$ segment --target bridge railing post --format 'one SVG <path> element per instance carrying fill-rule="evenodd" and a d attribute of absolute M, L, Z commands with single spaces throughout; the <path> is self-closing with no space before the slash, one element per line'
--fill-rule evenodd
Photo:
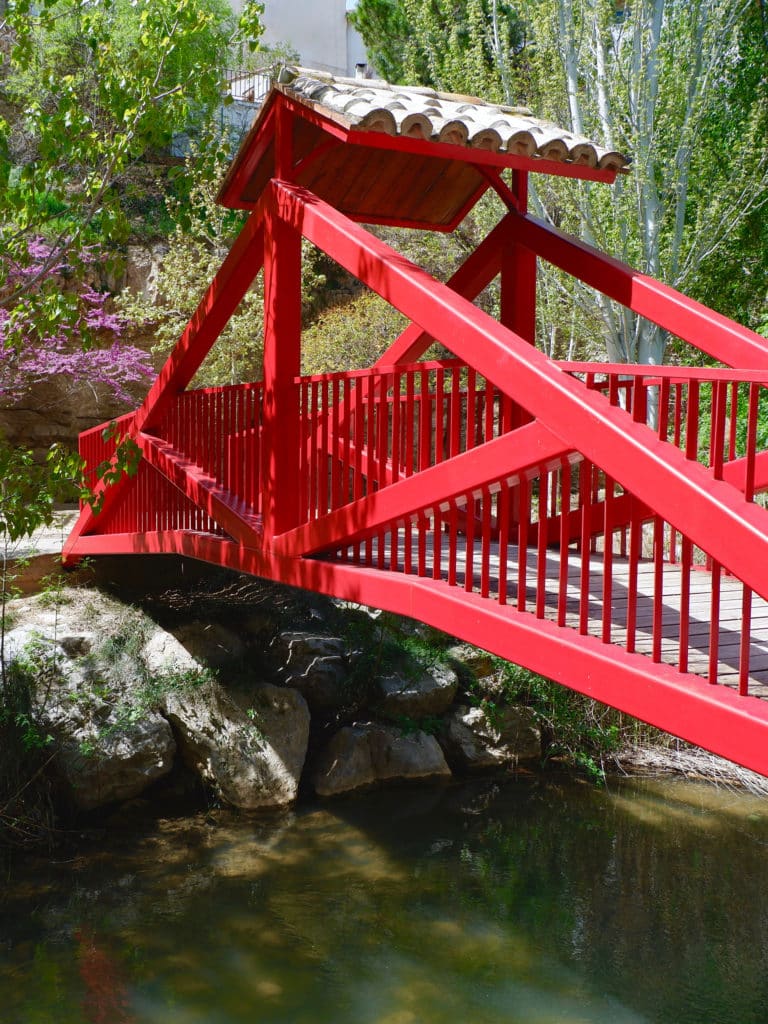
<path fill-rule="evenodd" d="M 503 250 L 500 279 L 500 322 L 534 346 L 536 339 L 537 287 L 537 257 L 534 251 L 520 244 L 508 228 L 508 240 Z M 512 191 L 516 199 L 519 213 L 526 214 L 528 206 L 528 176 L 526 171 L 513 171 Z M 515 429 L 530 421 L 530 416 L 516 403 L 510 411 L 509 429 Z M 525 511 L 520 506 L 518 492 L 513 495 L 510 512 L 511 523 L 518 524 Z"/>
<path fill-rule="evenodd" d="M 301 313 L 301 238 L 299 233 L 270 209 L 265 216 L 263 406 L 261 485 L 264 534 L 267 545 L 276 536 L 300 524 L 300 393 L 296 380 L 300 371 Z"/>

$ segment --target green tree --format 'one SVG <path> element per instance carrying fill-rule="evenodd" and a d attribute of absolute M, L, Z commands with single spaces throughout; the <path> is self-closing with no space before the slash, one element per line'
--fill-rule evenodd
<path fill-rule="evenodd" d="M 0 98 L 5 115 L 0 120 L 0 174 L 9 186 L 0 190 L 0 244 L 16 265 L 25 265 L 30 236 L 45 236 L 51 254 L 38 273 L 42 277 L 66 258 L 71 274 L 78 271 L 75 255 L 97 234 L 101 239 L 118 240 L 126 231 L 120 201 L 120 187 L 132 165 L 193 116 L 201 117 L 220 97 L 219 84 L 232 34 L 227 31 L 228 14 L 222 0 L 47 0 L 33 5 L 29 0 L 9 0 L 0 28 L 6 46 L 0 77 Z M 57 294 L 36 292 L 37 276 L 30 275 L 10 286 L 0 279 L 0 300 L 6 310 L 37 294 L 35 314 L 42 324 L 55 325 L 66 315 L 66 305 Z M 248 4 L 236 30 L 254 45 L 259 36 L 261 4 Z"/>
<path fill-rule="evenodd" d="M 768 132 L 768 92 L 758 55 L 764 46 L 757 7 L 748 0 L 696 0 L 638 0 L 617 13 L 616 6 L 596 0 L 541 0 L 528 8 L 537 45 L 531 67 L 535 109 L 634 157 L 633 171 L 610 190 L 596 186 L 547 184 L 537 192 L 543 215 L 657 278 L 704 301 L 725 306 L 723 291 L 712 292 L 712 266 L 719 264 L 719 275 L 738 273 L 733 244 L 745 224 L 768 201 L 768 150 L 753 143 Z M 605 343 L 610 360 L 660 363 L 669 340 L 664 332 L 598 295 Z M 595 305 L 592 296 L 578 288 L 573 295 L 578 304 Z"/>
<path fill-rule="evenodd" d="M 365 41 L 371 62 L 380 74 L 391 81 L 401 83 L 419 82 L 445 91 L 464 92 L 470 80 L 472 91 L 487 98 L 509 103 L 513 101 L 514 91 L 512 71 L 527 43 L 525 24 L 517 12 L 521 4 L 495 0 L 361 0 L 356 11 L 349 16 Z"/>
<path fill-rule="evenodd" d="M 395 72 L 401 79 L 528 104 L 539 114 L 633 157 L 633 171 L 612 187 L 543 179 L 536 180 L 533 200 L 542 216 L 655 277 L 733 315 L 756 319 L 764 295 L 762 211 L 768 201 L 768 150 L 761 142 L 768 134 L 768 90 L 765 79 L 766 41 L 760 5 L 750 0 L 635 0 L 623 4 L 601 0 L 519 0 L 511 14 L 499 5 L 439 0 L 361 0 L 357 20 L 374 60 L 388 16 L 401 34 L 403 58 Z M 545 267 L 542 290 L 541 340 L 551 352 L 576 351 L 588 357 L 606 351 L 610 360 L 661 363 L 670 340 L 662 331 Z M 510 40 L 515 25 L 524 24 L 526 45 L 522 60 L 511 46 L 488 47 L 500 22 L 507 21 Z M 585 326 L 573 339 L 570 324 Z M 742 268 L 762 268 L 750 278 Z"/>

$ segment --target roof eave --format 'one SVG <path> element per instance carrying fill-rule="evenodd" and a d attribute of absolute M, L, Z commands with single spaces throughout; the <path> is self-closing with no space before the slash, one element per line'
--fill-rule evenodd
<path fill-rule="evenodd" d="M 346 144 L 367 146 L 372 149 L 388 149 L 416 155 L 463 162 L 479 167 L 506 168 L 610 184 L 614 182 L 618 173 L 626 173 L 623 169 L 607 168 L 601 169 L 566 161 L 557 161 L 481 149 L 357 128 L 346 118 L 336 112 L 329 112 L 311 101 L 288 94 L 282 86 L 276 85 L 269 93 L 257 117 L 242 144 L 224 180 L 217 197 L 220 204 L 232 209 L 250 209 L 254 202 L 241 199 L 245 188 L 274 136 L 274 109 L 278 103 L 283 103 L 296 114 Z"/>

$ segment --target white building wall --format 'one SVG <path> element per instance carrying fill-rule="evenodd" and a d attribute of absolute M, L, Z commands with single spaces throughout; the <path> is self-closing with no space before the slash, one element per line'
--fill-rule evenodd
<path fill-rule="evenodd" d="M 262 39 L 264 44 L 273 46 L 279 43 L 286 43 L 299 53 L 302 65 L 340 75 L 354 75 L 355 65 L 366 61 L 365 48 L 361 37 L 347 22 L 346 13 L 355 7 L 357 0 L 266 0 L 263 21 L 265 30 Z M 237 12 L 243 7 L 243 0 L 232 0 L 233 9 Z"/>

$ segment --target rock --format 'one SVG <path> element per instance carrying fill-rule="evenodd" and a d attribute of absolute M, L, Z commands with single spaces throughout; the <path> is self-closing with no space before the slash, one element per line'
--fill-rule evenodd
<path fill-rule="evenodd" d="M 420 718 L 442 714 L 450 707 L 455 697 L 458 685 L 458 678 L 455 672 L 446 666 L 435 666 L 429 670 L 420 674 L 417 678 L 409 678 L 405 675 L 397 674 L 379 677 L 376 681 L 376 689 L 381 701 L 378 711 L 386 717 L 399 717 Z"/>
<path fill-rule="evenodd" d="M 76 808 L 87 810 L 138 796 L 146 787 L 171 771 L 176 747 L 168 722 L 155 709 L 146 708 L 136 689 L 143 677 L 124 647 L 105 655 L 105 644 L 110 638 L 140 634 L 144 621 L 131 610 L 98 592 L 68 591 L 65 600 L 56 606 L 46 596 L 26 599 L 14 605 L 20 623 L 6 635 L 6 660 L 15 661 L 28 682 L 32 712 L 39 730 L 53 738 L 55 754 L 52 764 L 69 788 Z"/>
<path fill-rule="evenodd" d="M 296 690 L 262 683 L 247 692 L 225 690 L 219 683 L 210 681 L 196 688 L 170 693 L 166 698 L 165 711 L 177 734 L 180 748 L 185 761 L 216 789 L 226 802 L 238 807 L 248 809 L 277 807 L 289 804 L 295 799 L 307 749 L 310 717 L 306 701 Z"/>
<path fill-rule="evenodd" d="M 457 643 L 446 650 L 445 656 L 462 664 L 476 677 L 485 677 L 495 675 L 497 671 L 497 667 L 493 655 L 481 649 L 466 643 Z"/>
<path fill-rule="evenodd" d="M 216 668 L 223 667 L 243 657 L 246 645 L 238 634 L 219 623 L 195 621 L 173 629 L 173 635 L 194 662 Z"/>
<path fill-rule="evenodd" d="M 318 633 L 287 631 L 277 635 L 272 644 L 270 653 L 276 668 L 277 679 L 283 685 L 296 689 L 304 696 L 312 713 L 335 710 L 344 706 L 350 699 L 349 674 L 345 643 L 339 638 Z"/>
<path fill-rule="evenodd" d="M 180 673 L 199 670 L 203 667 L 176 637 L 162 629 L 158 627 L 152 631 L 142 647 L 141 655 L 147 670 L 151 673 Z"/>
<path fill-rule="evenodd" d="M 176 748 L 171 730 L 166 720 L 157 711 L 145 710 L 138 719 L 127 706 L 81 695 L 76 684 L 46 681 L 36 688 L 34 696 L 35 708 L 41 728 L 52 736 L 57 748 L 56 767 L 70 787 L 74 803 L 80 810 L 91 810 L 116 801 L 129 799 L 138 795 L 151 784 L 171 771 Z"/>
<path fill-rule="evenodd" d="M 164 243 L 155 243 L 151 245 L 127 245 L 127 257 L 123 271 L 123 278 L 119 285 L 120 289 L 127 289 L 152 303 L 157 302 L 158 292 L 158 278 L 162 263 L 168 251 L 168 246 Z M 117 282 L 111 282 L 115 291 Z"/>
<path fill-rule="evenodd" d="M 436 738 L 421 731 L 405 734 L 393 726 L 367 724 L 344 727 L 335 734 L 319 756 L 311 778 L 316 791 L 321 796 L 332 795 L 368 786 L 378 782 L 422 778 L 449 778 L 451 773 Z"/>
<path fill-rule="evenodd" d="M 496 710 L 492 718 L 480 707 L 462 707 L 454 710 L 448 719 L 445 731 L 440 738 L 448 763 L 454 767 L 469 770 L 502 766 L 522 760 L 541 758 L 541 736 L 532 711 L 524 707 L 504 707 Z"/>

